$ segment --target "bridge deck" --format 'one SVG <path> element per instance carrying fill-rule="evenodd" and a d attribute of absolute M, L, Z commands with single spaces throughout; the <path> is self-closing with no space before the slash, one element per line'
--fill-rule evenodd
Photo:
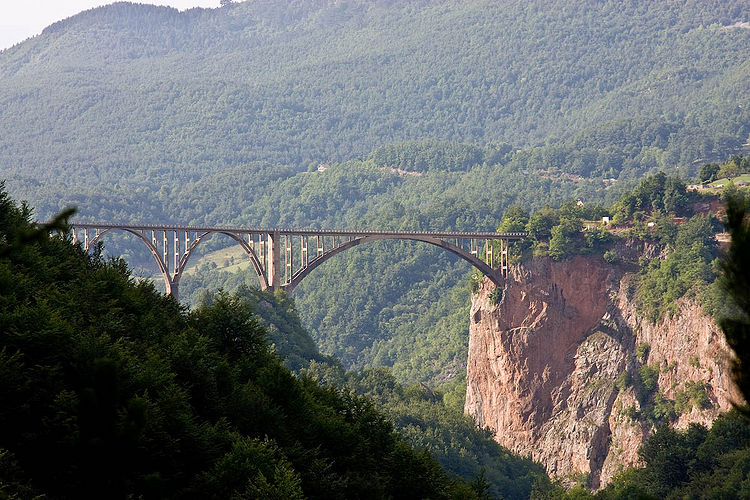
<path fill-rule="evenodd" d="M 326 229 L 302 228 L 273 228 L 251 227 L 221 226 L 197 226 L 158 224 L 121 224 L 99 223 L 74 223 L 70 225 L 83 229 L 118 229 L 201 232 L 229 232 L 237 234 L 273 234 L 301 236 L 391 236 L 397 237 L 420 236 L 425 237 L 455 239 L 522 239 L 528 235 L 524 232 L 500 233 L 494 232 L 472 232 L 410 231 L 368 230 Z"/>

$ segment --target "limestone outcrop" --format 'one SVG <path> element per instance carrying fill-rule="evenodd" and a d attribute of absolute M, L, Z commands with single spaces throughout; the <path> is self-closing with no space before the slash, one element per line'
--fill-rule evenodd
<path fill-rule="evenodd" d="M 621 266 L 607 264 L 599 257 L 580 256 L 561 262 L 539 257 L 513 268 L 505 287 L 498 290 L 486 279 L 472 301 L 465 412 L 474 418 L 478 426 L 490 428 L 499 443 L 522 455 L 529 455 L 544 464 L 551 475 L 572 480 L 587 476 L 591 488 L 602 487 L 621 469 L 638 463 L 637 449 L 653 427 L 654 415 L 664 408 L 676 408 L 672 424 L 681 429 L 693 421 L 708 425 L 720 412 L 727 411 L 739 397 L 729 378 L 729 350 L 719 329 L 694 301 L 682 300 L 677 313 L 653 324 L 638 315 L 632 300 L 632 276 Z M 647 392 L 640 377 L 642 373 L 657 379 L 659 385 Z M 655 410 L 653 401 L 671 400 Z M 639 248 L 638 254 L 654 252 L 654 248 Z"/>

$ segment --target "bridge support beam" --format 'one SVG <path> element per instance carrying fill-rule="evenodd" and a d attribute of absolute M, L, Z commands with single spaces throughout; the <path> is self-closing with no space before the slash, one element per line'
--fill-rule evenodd
<path fill-rule="evenodd" d="M 276 231 L 268 234 L 269 244 L 271 247 L 271 258 L 269 264 L 269 286 L 274 292 L 282 287 L 281 279 L 281 263 L 280 259 L 281 253 L 281 236 L 280 232 Z"/>

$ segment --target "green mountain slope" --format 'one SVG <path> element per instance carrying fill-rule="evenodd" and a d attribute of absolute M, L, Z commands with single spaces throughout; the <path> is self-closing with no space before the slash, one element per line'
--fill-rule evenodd
<path fill-rule="evenodd" d="M 666 142 L 678 153 L 688 146 L 691 156 L 740 145 L 748 138 L 750 30 L 723 28 L 749 17 L 747 4 L 739 0 L 707 4 L 692 2 L 550 2 L 355 1 L 247 2 L 222 9 L 179 12 L 172 9 L 121 3 L 86 12 L 51 26 L 40 36 L 0 53 L 0 120 L 5 125 L 0 140 L 0 175 L 42 177 L 69 185 L 117 181 L 147 185 L 184 181 L 255 160 L 304 165 L 311 161 L 342 160 L 364 155 L 389 142 L 430 137 L 479 143 L 505 141 L 520 145 L 532 144 L 621 118 L 637 117 L 673 125 Z"/>

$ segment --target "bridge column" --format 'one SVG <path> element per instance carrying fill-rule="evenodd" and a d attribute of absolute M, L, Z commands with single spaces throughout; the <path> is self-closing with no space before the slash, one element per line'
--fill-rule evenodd
<path fill-rule="evenodd" d="M 169 263 L 169 249 L 168 234 L 166 229 L 164 229 L 162 234 L 163 238 L 163 243 L 162 254 L 163 258 L 162 263 L 163 261 L 166 271 L 166 275 L 169 275 L 168 269 Z"/>
<path fill-rule="evenodd" d="M 503 278 L 507 278 L 508 274 L 508 241 L 502 239 L 500 240 L 501 250 L 500 257 L 501 261 L 500 268 L 501 274 Z"/>
<path fill-rule="evenodd" d="M 293 235 L 285 235 L 285 277 L 284 284 L 291 282 L 293 271 Z"/>
<path fill-rule="evenodd" d="M 179 284 L 179 276 L 174 279 L 169 279 L 166 285 L 166 295 L 172 296 L 177 301 L 179 301 L 179 296 L 178 292 Z"/>
<path fill-rule="evenodd" d="M 323 255 L 325 251 L 325 244 L 324 235 L 322 238 L 319 234 L 316 238 L 317 238 L 317 244 L 316 257 L 319 257 Z"/>
<path fill-rule="evenodd" d="M 262 270 L 265 275 L 266 283 L 269 283 L 270 278 L 268 270 L 268 260 L 266 239 L 265 235 L 261 234 L 258 237 L 258 246 L 259 252 L 258 256 Z"/>
<path fill-rule="evenodd" d="M 268 234 L 269 243 L 271 247 L 271 258 L 269 264 L 269 286 L 273 291 L 280 289 L 282 284 L 281 281 L 281 265 L 280 260 L 281 248 L 280 250 L 281 242 L 281 234 L 277 231 Z"/>
<path fill-rule="evenodd" d="M 308 264 L 308 237 L 304 235 L 301 238 L 301 265 L 304 269 Z"/>
<path fill-rule="evenodd" d="M 173 277 L 177 276 L 179 271 L 180 251 L 180 242 L 178 230 L 174 230 L 174 243 L 173 247 L 174 253 L 174 258 Z"/>

